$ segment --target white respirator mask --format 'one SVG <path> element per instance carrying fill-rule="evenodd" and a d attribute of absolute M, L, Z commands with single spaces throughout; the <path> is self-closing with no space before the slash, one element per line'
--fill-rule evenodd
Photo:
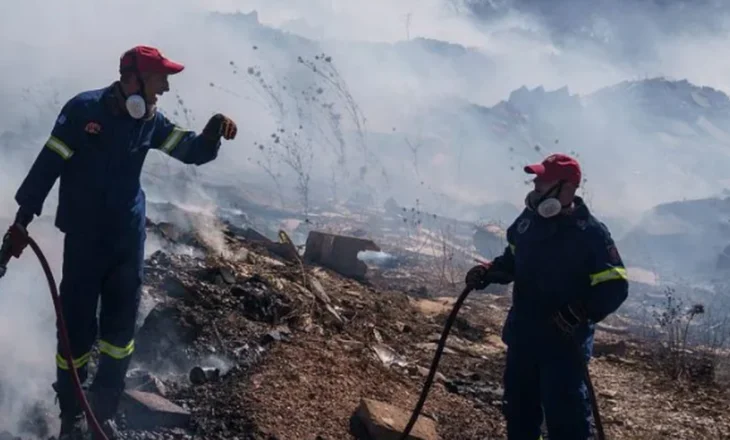
<path fill-rule="evenodd" d="M 147 104 L 145 100 L 141 95 L 137 94 L 133 94 L 126 98 L 125 105 L 127 111 L 132 118 L 137 119 L 142 119 L 147 113 Z"/>
<path fill-rule="evenodd" d="M 563 181 L 560 182 L 544 194 L 540 195 L 534 191 L 531 191 L 526 198 L 526 204 L 529 208 L 534 209 L 542 218 L 552 218 L 559 214 L 564 208 L 558 198 L 563 186 Z"/>
<path fill-rule="evenodd" d="M 145 88 L 138 66 L 137 56 L 134 54 L 132 66 L 128 69 L 134 74 L 137 79 L 139 90 L 137 93 L 125 97 L 125 107 L 131 118 L 138 120 L 144 118 L 148 113 L 148 106 L 146 100 L 143 95 Z"/>

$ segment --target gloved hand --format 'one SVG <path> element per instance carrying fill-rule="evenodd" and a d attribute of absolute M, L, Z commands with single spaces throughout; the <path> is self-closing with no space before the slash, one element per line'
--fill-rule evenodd
<path fill-rule="evenodd" d="M 504 284 L 511 282 L 513 278 L 508 274 L 497 271 L 495 267 L 490 263 L 482 263 L 471 268 L 467 273 L 465 279 L 465 283 L 471 286 L 476 290 L 481 290 L 485 288 L 491 283 Z"/>
<path fill-rule="evenodd" d="M 558 312 L 554 315 L 553 320 L 559 329 L 564 333 L 570 335 L 574 332 L 577 327 L 587 322 L 585 309 L 579 304 L 567 304 L 559 309 Z"/>
<path fill-rule="evenodd" d="M 23 251 L 29 244 L 27 231 L 23 225 L 17 222 L 10 226 L 3 239 L 2 250 L 3 255 L 0 258 L 4 259 L 12 256 L 16 258 L 20 257 Z M 9 255 L 5 255 L 6 251 Z"/>
<path fill-rule="evenodd" d="M 218 139 L 222 137 L 227 140 L 234 139 L 237 133 L 237 126 L 231 119 L 221 114 L 216 114 L 210 119 L 203 130 L 203 134 L 208 137 Z"/>

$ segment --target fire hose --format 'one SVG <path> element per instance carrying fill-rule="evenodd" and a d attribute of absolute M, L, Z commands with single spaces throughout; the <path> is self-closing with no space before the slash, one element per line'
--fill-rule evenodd
<path fill-rule="evenodd" d="M 42 267 L 46 277 L 53 302 L 57 319 L 57 325 L 61 341 L 62 355 L 69 366 L 74 384 L 74 391 L 76 396 L 79 401 L 94 434 L 97 439 L 104 440 L 108 440 L 108 438 L 94 415 L 90 405 L 83 390 L 73 358 L 71 354 L 70 343 L 66 324 L 62 313 L 60 297 L 58 293 L 57 286 L 48 262 L 45 256 L 39 246 L 33 238 L 29 236 L 26 229 L 17 224 L 12 227 L 16 228 L 16 232 L 20 233 L 32 249 L 39 261 Z M 3 242 L 0 252 L 0 279 L 4 276 L 6 272 L 8 263 L 11 257 L 9 240 L 6 238 Z"/>
<path fill-rule="evenodd" d="M 455 303 L 453 308 L 445 324 L 427 377 L 425 382 L 419 399 L 412 413 L 411 417 L 399 439 L 402 440 L 407 440 L 413 428 L 416 423 L 427 398 L 435 376 L 451 328 L 463 303 L 474 288 L 468 284 L 463 290 Z M 590 376 L 587 363 L 582 360 L 580 350 L 576 350 L 579 356 L 578 360 L 583 367 L 583 371 L 589 394 L 592 411 L 597 433 L 597 440 L 605 440 L 605 435 L 600 416 L 595 393 Z M 576 344 L 576 349 L 580 348 Z"/>

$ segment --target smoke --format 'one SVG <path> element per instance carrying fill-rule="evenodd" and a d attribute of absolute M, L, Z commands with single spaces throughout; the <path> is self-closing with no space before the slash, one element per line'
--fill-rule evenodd
<path fill-rule="evenodd" d="M 593 210 L 625 228 L 657 203 L 716 195 L 727 185 L 729 106 L 720 93 L 691 84 L 729 91 L 730 61 L 720 56 L 727 37 L 727 9 L 707 2 L 644 6 L 631 2 L 550 2 L 550 11 L 533 2 L 428 0 L 354 2 L 313 0 L 204 1 L 176 0 L 111 2 L 26 0 L 6 7 L 0 19 L 0 47 L 3 76 L 0 95 L 7 104 L 0 111 L 0 204 L 9 219 L 15 211 L 14 193 L 44 142 L 63 103 L 82 90 L 104 87 L 116 78 L 119 57 L 125 49 L 140 43 L 159 46 L 168 57 L 185 62 L 185 71 L 171 78 L 171 90 L 158 102 L 163 113 L 180 124 L 200 131 L 211 114 L 222 112 L 239 122 L 239 137 L 223 144 L 218 160 L 197 169 L 151 151 L 144 173 L 149 200 L 173 201 L 210 212 L 231 201 L 209 191 L 212 184 L 240 190 L 263 187 L 267 201 L 304 212 L 326 203 L 354 201 L 379 205 L 392 195 L 402 206 L 418 206 L 425 211 L 474 220 L 488 213 L 504 212 L 506 223 L 527 192 L 522 166 L 555 151 L 575 153 L 583 163 L 586 177 L 582 190 Z M 55 337 L 53 313 L 38 267 L 29 255 L 12 263 L 8 276 L 0 282 L 4 332 L 0 346 L 8 354 L 0 378 L 4 398 L 0 428 L 15 431 L 24 405 L 47 398 L 54 372 Z M 49 226 L 57 204 L 55 187 L 45 204 L 43 218 L 30 228 L 60 272 L 60 234 Z M 196 225 L 214 248 L 227 252 L 217 226 Z M 659 76 L 687 80 L 691 83 L 638 81 Z"/>

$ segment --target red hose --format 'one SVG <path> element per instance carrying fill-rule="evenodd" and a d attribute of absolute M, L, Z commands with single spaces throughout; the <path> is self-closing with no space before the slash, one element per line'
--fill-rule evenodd
<path fill-rule="evenodd" d="M 63 317 L 59 295 L 53 275 L 47 260 L 40 248 L 33 238 L 29 236 L 24 228 L 17 228 L 21 229 L 28 243 L 36 255 L 45 273 L 53 301 L 57 318 L 57 324 L 60 335 L 61 341 L 62 354 L 70 368 L 74 384 L 74 390 L 77 397 L 96 437 L 101 440 L 109 440 L 95 417 L 83 391 L 81 383 L 71 354 L 70 345 L 66 324 Z"/>

